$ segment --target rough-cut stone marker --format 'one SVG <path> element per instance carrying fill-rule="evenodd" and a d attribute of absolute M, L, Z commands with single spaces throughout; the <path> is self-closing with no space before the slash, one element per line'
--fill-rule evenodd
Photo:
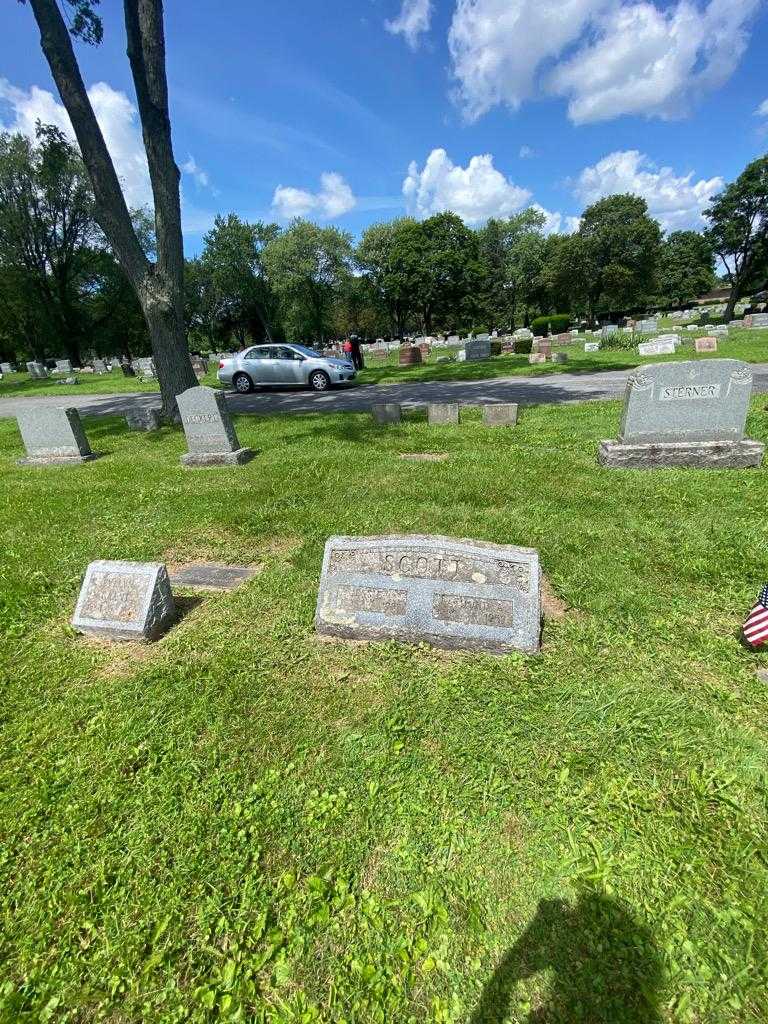
<path fill-rule="evenodd" d="M 233 590 L 256 575 L 257 569 L 252 567 L 225 565 L 209 563 L 195 563 L 170 574 L 170 580 L 173 586 L 183 586 L 195 589 L 218 590 Z"/>
<path fill-rule="evenodd" d="M 710 337 L 702 337 L 695 340 L 695 352 L 708 352 L 717 351 L 717 338 L 712 336 Z"/>
<path fill-rule="evenodd" d="M 88 565 L 71 625 L 78 631 L 123 640 L 151 641 L 161 635 L 176 618 L 176 610 L 166 567 L 160 563 L 146 563 L 126 561 L 96 561 Z"/>
<path fill-rule="evenodd" d="M 428 422 L 430 426 L 451 425 L 458 425 L 459 421 L 459 403 L 429 403 L 427 407 L 428 411 Z"/>
<path fill-rule="evenodd" d="M 371 410 L 374 420 L 378 425 L 396 424 L 401 422 L 401 406 L 397 403 L 374 403 Z"/>
<path fill-rule="evenodd" d="M 538 553 L 532 549 L 436 536 L 388 536 L 372 537 L 331 537 L 326 544 L 316 612 L 317 632 L 341 638 L 375 640 L 390 638 L 412 643 L 426 642 L 441 648 L 474 650 L 502 654 L 515 650 L 534 653 L 540 649 L 541 613 L 541 579 Z"/>
<path fill-rule="evenodd" d="M 139 407 L 128 411 L 125 416 L 127 425 L 130 430 L 135 431 L 152 432 L 160 429 L 161 423 L 161 410 L 156 408 L 143 408 Z"/>
<path fill-rule="evenodd" d="M 227 407 L 224 393 L 204 386 L 197 386 L 189 389 L 176 397 L 189 452 L 180 458 L 184 466 L 194 467 L 241 465 L 254 457 L 253 449 L 241 447 Z"/>
<path fill-rule="evenodd" d="M 73 408 L 25 407 L 17 414 L 17 421 L 28 456 L 19 461 L 19 465 L 76 465 L 95 458 L 83 429 L 78 411 Z"/>
<path fill-rule="evenodd" d="M 529 364 L 535 364 L 546 363 L 547 359 L 546 353 L 542 352 L 531 352 L 528 357 Z"/>
<path fill-rule="evenodd" d="M 517 425 L 518 404 L 514 403 L 494 403 L 482 405 L 482 410 L 483 422 L 485 426 L 492 427 L 500 426 L 505 427 Z"/>
<path fill-rule="evenodd" d="M 763 458 L 764 444 L 743 437 L 752 386 L 752 370 L 746 363 L 732 359 L 708 359 L 710 360 L 648 365 L 638 369 L 628 380 L 618 441 L 601 441 L 598 462 L 609 468 L 650 468 L 673 467 L 715 468 L 747 468 L 759 466 Z"/>

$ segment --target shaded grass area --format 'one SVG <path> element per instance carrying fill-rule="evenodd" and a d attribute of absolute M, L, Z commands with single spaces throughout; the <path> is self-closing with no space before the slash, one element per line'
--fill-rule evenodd
<path fill-rule="evenodd" d="M 486 430 L 471 411 L 460 428 L 429 428 L 414 415 L 395 428 L 378 429 L 363 415 L 239 417 L 240 441 L 262 451 L 246 468 L 184 471 L 182 434 L 132 435 L 116 420 L 85 420 L 98 461 L 68 469 L 19 469 L 20 440 L 12 423 L 0 423 L 0 816 L 3 834 L 0 856 L 0 1021 L 152 1022 L 545 1022 L 763 1021 L 768 1013 L 766 691 L 754 673 L 768 658 L 740 646 L 738 627 L 766 574 L 766 471 L 605 472 L 594 463 L 598 439 L 616 436 L 618 402 L 525 409 L 515 430 Z M 367 646 L 317 641 L 312 623 L 323 545 L 330 533 L 436 532 L 537 547 L 552 587 L 572 609 L 562 620 L 546 622 L 542 655 L 497 658 L 379 643 Z M 83 570 L 93 558 L 259 563 L 262 573 L 236 592 L 204 595 L 154 647 L 104 645 L 75 636 L 68 626 Z M 748 434 L 768 441 L 765 398 L 754 400 Z M 446 462 L 403 462 L 399 453 L 449 452 Z"/>
<path fill-rule="evenodd" d="M 50 395 L 103 394 L 141 392 L 159 392 L 158 380 L 135 377 L 125 377 L 121 370 L 114 370 L 105 374 L 79 373 L 53 376 L 41 380 L 32 378 L 26 373 L 5 374 L 0 382 L 0 397 L 23 398 Z M 212 366 L 202 383 L 212 386 L 219 386 L 216 377 L 216 367 Z M 76 376 L 80 382 L 76 385 L 68 385 L 58 382 L 65 380 L 67 376 Z"/>

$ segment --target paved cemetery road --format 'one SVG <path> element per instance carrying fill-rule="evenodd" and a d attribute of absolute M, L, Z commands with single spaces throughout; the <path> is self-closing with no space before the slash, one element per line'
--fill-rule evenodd
<path fill-rule="evenodd" d="M 597 373 L 554 374 L 531 377 L 511 377 L 469 382 L 408 382 L 390 385 L 367 385 L 321 394 L 300 390 L 263 391 L 245 395 L 227 394 L 228 404 L 232 412 L 257 414 L 338 411 L 367 411 L 373 402 L 392 401 L 413 408 L 429 402 L 457 402 L 468 405 L 492 402 L 517 402 L 521 404 L 549 404 L 620 398 L 630 371 L 606 371 Z M 124 393 L 108 395 L 75 395 L 0 399 L 0 417 L 14 417 L 21 407 L 28 404 L 76 407 L 85 415 L 103 416 L 124 414 L 130 408 L 159 406 L 159 396 L 154 393 Z M 752 364 L 755 392 L 768 392 L 768 364 Z"/>

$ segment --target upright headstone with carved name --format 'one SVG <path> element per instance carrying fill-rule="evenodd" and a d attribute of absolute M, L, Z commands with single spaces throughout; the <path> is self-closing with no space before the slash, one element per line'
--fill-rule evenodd
<path fill-rule="evenodd" d="M 45 379 L 50 375 L 44 363 L 37 361 L 31 361 L 26 363 L 27 370 L 31 378 L 36 379 Z"/>
<path fill-rule="evenodd" d="M 598 459 L 607 468 L 653 468 L 676 467 L 712 468 L 747 468 L 759 466 L 763 458 L 764 444 L 744 438 L 745 423 L 752 389 L 752 370 L 747 364 L 732 358 L 645 365 L 638 369 L 628 380 L 618 441 L 601 441 Z"/>
<path fill-rule="evenodd" d="M 56 368 L 55 372 L 60 373 L 64 373 L 68 374 L 72 372 L 72 362 L 68 359 L 56 359 L 55 362 Z"/>
<path fill-rule="evenodd" d="M 166 567 L 160 563 L 100 560 L 91 563 L 87 568 L 72 622 L 72 627 L 81 632 L 119 640 L 151 641 L 158 638 L 176 618 L 176 610 Z"/>
<path fill-rule="evenodd" d="M 204 386 L 189 388 L 176 398 L 188 446 L 188 453 L 182 456 L 181 461 L 185 466 L 196 467 L 239 465 L 253 459 L 253 449 L 241 447 L 227 407 L 224 393 Z"/>
<path fill-rule="evenodd" d="M 18 424 L 27 453 L 26 458 L 20 460 L 19 464 L 32 466 L 47 465 L 75 465 L 95 458 L 83 429 L 78 412 L 75 408 L 56 408 L 30 405 L 21 409 L 17 416 Z"/>
<path fill-rule="evenodd" d="M 488 334 L 474 339 L 467 340 L 465 347 L 466 361 L 477 361 L 490 359 L 491 355 L 491 342 Z"/>
<path fill-rule="evenodd" d="M 532 549 L 436 536 L 386 536 L 368 537 L 331 537 L 326 543 L 316 613 L 316 629 L 322 634 L 351 639 L 377 640 L 391 638 L 412 643 L 426 642 L 437 647 L 467 649 L 502 654 L 512 651 L 537 652 L 540 647 L 541 617 L 541 579 L 538 553 Z"/>

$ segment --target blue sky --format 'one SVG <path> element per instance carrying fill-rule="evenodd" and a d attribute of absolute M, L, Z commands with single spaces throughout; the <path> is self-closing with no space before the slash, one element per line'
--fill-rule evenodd
<path fill-rule="evenodd" d="M 217 212 L 286 222 L 296 213 L 341 226 L 356 236 L 371 222 L 407 213 L 421 216 L 452 208 L 471 225 L 536 204 L 546 210 L 548 230 L 570 230 L 586 204 L 615 190 L 641 193 L 667 229 L 699 225 L 709 197 L 768 147 L 768 20 L 765 0 L 676 0 L 672 3 L 605 0 L 337 0 L 331 3 L 171 2 L 166 7 L 168 71 L 175 150 L 182 177 L 186 248 L 194 254 Z M 130 200 L 139 203 L 149 195 L 120 12 L 122 4 L 104 2 L 105 41 L 100 48 L 77 46 L 83 74 Z M 0 122 L 6 129 L 32 131 L 36 117 L 67 127 L 28 5 L 6 2 L 0 14 Z"/>

